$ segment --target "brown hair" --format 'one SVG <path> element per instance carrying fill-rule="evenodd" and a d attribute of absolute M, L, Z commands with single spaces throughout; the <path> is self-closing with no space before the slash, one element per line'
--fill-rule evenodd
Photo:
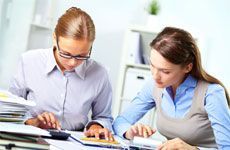
<path fill-rule="evenodd" d="M 90 41 L 94 41 L 95 37 L 95 27 L 93 21 L 89 15 L 84 11 L 79 8 L 74 7 L 70 7 L 58 20 L 58 22 L 55 28 L 55 33 L 57 38 L 60 36 L 74 39 L 79 40 L 86 39 Z"/>
<path fill-rule="evenodd" d="M 157 51 L 165 58 L 172 63 L 175 64 L 181 65 L 182 67 L 190 63 L 193 63 L 193 67 L 190 73 L 192 76 L 200 80 L 203 80 L 212 83 L 220 84 L 225 90 L 228 105 L 230 105 L 229 95 L 226 89 L 222 83 L 219 80 L 212 76 L 207 73 L 203 68 L 201 62 L 201 58 L 199 49 L 196 43 L 191 34 L 184 30 L 178 28 L 170 27 L 166 27 L 157 36 L 150 44 L 151 48 L 155 49 Z"/>

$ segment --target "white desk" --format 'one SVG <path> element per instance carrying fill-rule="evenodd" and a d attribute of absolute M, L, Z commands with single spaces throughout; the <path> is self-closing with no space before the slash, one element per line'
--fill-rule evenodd
<path fill-rule="evenodd" d="M 90 146 L 86 146 L 69 137 L 68 140 L 60 140 L 46 139 L 47 142 L 51 144 L 50 149 L 53 150 L 113 150 L 110 148 L 106 148 Z M 125 143 L 121 138 L 115 136 L 115 139 L 122 144 L 126 144 Z M 81 134 L 83 133 L 78 132 Z"/>

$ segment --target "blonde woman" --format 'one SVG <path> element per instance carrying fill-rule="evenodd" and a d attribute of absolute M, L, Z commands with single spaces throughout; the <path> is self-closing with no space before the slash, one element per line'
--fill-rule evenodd
<path fill-rule="evenodd" d="M 42 49 L 29 51 L 22 55 L 17 72 L 12 81 L 9 90 L 13 93 L 25 98 L 35 101 L 37 105 L 34 109 L 30 111 L 31 117 L 24 123 L 46 129 L 49 128 L 64 129 L 82 131 L 85 129 L 85 135 L 100 138 L 100 135 L 104 135 L 106 139 L 113 140 L 111 133 L 111 123 L 113 119 L 111 115 L 112 90 L 106 69 L 101 65 L 90 58 L 93 48 L 93 43 L 95 39 L 95 27 L 93 21 L 89 15 L 81 9 L 74 7 L 72 7 L 65 12 L 58 20 L 53 36 L 53 40 L 54 46 L 50 49 Z M 92 111 L 92 120 L 89 123 L 88 114 L 91 109 Z"/>

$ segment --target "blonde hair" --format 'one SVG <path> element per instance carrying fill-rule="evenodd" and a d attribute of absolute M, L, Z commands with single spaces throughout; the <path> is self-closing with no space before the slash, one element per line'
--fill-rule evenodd
<path fill-rule="evenodd" d="M 95 27 L 93 21 L 89 15 L 84 11 L 79 8 L 74 7 L 70 7 L 58 20 L 58 22 L 55 28 L 55 33 L 57 38 L 61 36 L 78 40 L 82 40 L 85 39 L 89 41 L 94 41 L 95 39 Z"/>

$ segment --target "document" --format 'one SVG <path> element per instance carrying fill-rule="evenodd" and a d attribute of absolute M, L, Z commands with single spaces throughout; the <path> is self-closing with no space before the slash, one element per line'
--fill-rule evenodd
<path fill-rule="evenodd" d="M 0 122 L 6 122 L 23 123 L 26 119 L 26 113 L 30 110 L 28 109 L 36 105 L 34 101 L 26 100 L 22 98 L 12 94 L 10 92 L 6 91 L 0 90 Z"/>
<path fill-rule="evenodd" d="M 122 149 L 122 145 L 118 142 L 117 141 L 111 142 L 108 141 L 104 139 L 88 138 L 84 136 L 82 132 L 70 132 L 71 136 L 70 137 L 75 140 L 84 145 L 89 146 L 99 147 L 112 148 Z"/>
<path fill-rule="evenodd" d="M 14 133 L 26 135 L 39 136 L 44 136 L 51 137 L 50 133 L 48 131 L 41 129 L 40 128 L 28 125 L 21 124 L 9 123 L 4 122 L 0 122 L 0 132 Z"/>

